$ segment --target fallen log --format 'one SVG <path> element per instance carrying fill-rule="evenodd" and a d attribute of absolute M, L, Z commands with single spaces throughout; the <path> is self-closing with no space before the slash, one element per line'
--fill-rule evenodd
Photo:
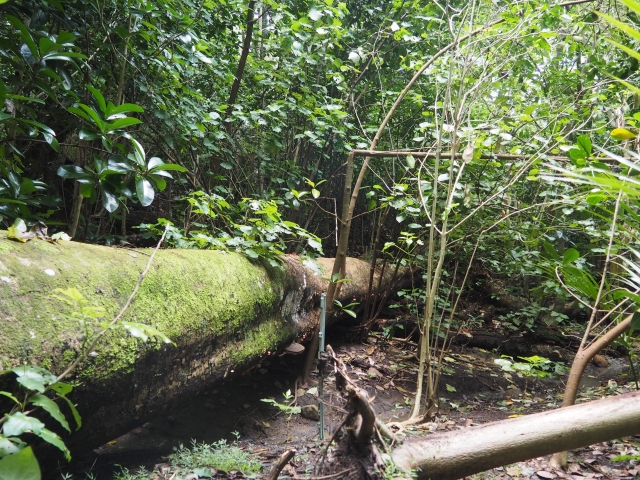
<path fill-rule="evenodd" d="M 418 479 L 452 480 L 475 474 L 493 468 L 562 451 L 584 447 L 596 443 L 640 433 L 640 391 L 596 401 L 450 432 L 431 435 L 420 439 L 410 440 L 393 451 L 392 456 L 396 465 L 407 470 L 417 470 Z"/>
<path fill-rule="evenodd" d="M 319 296 L 326 290 L 327 282 L 301 263 L 296 256 L 283 256 L 281 269 L 264 266 L 236 253 L 194 250 L 160 250 L 123 320 L 152 325 L 175 342 L 175 346 L 151 340 L 147 344 L 127 335 L 123 328 L 109 332 L 76 371 L 73 379 L 78 385 L 70 395 L 82 416 L 83 427 L 65 440 L 74 455 L 88 451 L 136 427 L 226 377 L 240 372 L 281 349 L 295 339 L 300 340 L 316 326 L 319 315 Z M 52 243 L 37 239 L 24 244 L 7 240 L 6 232 L 0 232 L 0 371 L 22 364 L 38 365 L 58 374 L 79 355 L 84 340 L 94 332 L 68 316 L 73 310 L 54 296 L 54 289 L 78 288 L 88 300 L 88 305 L 103 307 L 107 313 L 105 322 L 114 317 L 133 290 L 149 258 L 150 250 L 133 250 L 68 242 Z M 369 263 L 350 258 L 347 263 L 347 277 L 352 280 L 344 284 L 339 300 L 344 304 L 363 300 L 368 288 Z M 8 374 L 0 377 L 0 391 L 16 386 Z M 317 263 L 324 272 L 331 272 L 333 259 L 319 259 Z M 0 412 L 7 411 L 6 405 L 0 399 Z"/>

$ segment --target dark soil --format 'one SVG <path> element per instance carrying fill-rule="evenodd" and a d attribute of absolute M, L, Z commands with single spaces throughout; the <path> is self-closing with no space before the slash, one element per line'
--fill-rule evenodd
<path fill-rule="evenodd" d="M 298 390 L 297 406 L 318 405 L 317 396 L 295 383 L 302 369 L 303 355 L 285 355 L 248 370 L 232 380 L 197 395 L 171 414 L 147 423 L 95 450 L 64 470 L 74 472 L 74 478 L 86 478 L 87 473 L 100 480 L 112 479 L 120 464 L 132 472 L 141 466 L 158 471 L 158 478 L 172 478 L 165 458 L 180 444 L 189 445 L 192 441 L 210 443 L 225 438 L 230 442 L 237 440 L 232 432 L 239 434 L 239 445 L 258 456 L 264 464 L 264 476 L 285 449 L 295 447 L 296 455 L 281 473 L 281 477 L 308 478 L 312 473 L 325 443 L 345 417 L 344 403 L 335 390 L 332 376 L 324 381 L 325 415 L 325 441 L 319 439 L 317 422 L 298 414 L 288 415 L 260 399 L 272 398 L 285 405 L 284 392 Z M 440 387 L 441 406 L 435 421 L 403 431 L 407 436 L 424 436 L 434 431 L 463 429 L 469 426 L 559 407 L 563 386 L 563 374 L 547 378 L 523 377 L 503 371 L 493 362 L 500 355 L 476 348 L 455 345 L 443 358 L 444 372 Z M 400 421 L 408 416 L 412 402 L 417 368 L 416 349 L 412 342 L 396 339 L 389 341 L 378 335 L 371 335 L 365 344 L 344 344 L 329 338 L 337 354 L 347 365 L 350 377 L 370 394 L 377 414 L 384 422 Z M 638 453 L 640 437 L 596 445 L 570 453 L 567 472 L 555 471 L 547 466 L 548 458 L 540 458 L 496 469 L 471 477 L 477 479 L 543 479 L 556 478 L 579 479 L 625 479 L 640 478 L 640 467 L 635 461 L 611 462 L 616 455 Z M 590 366 L 583 380 L 580 399 L 585 400 L 628 391 L 631 387 L 625 361 L 611 357 L 607 367 Z M 563 357 L 570 358 L 571 352 L 561 352 Z"/>

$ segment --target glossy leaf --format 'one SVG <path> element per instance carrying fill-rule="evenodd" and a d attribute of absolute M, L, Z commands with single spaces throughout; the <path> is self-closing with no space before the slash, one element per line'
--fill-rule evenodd
<path fill-rule="evenodd" d="M 104 97 L 101 92 L 94 87 L 90 85 L 87 85 L 87 89 L 91 92 L 104 116 L 105 112 L 106 114 L 106 105 Z"/>
<path fill-rule="evenodd" d="M 113 213 L 118 209 L 119 205 L 118 197 L 114 194 L 108 191 L 103 189 L 102 194 L 102 203 L 104 207 L 109 213 Z"/>
<path fill-rule="evenodd" d="M 150 170 L 151 172 L 156 173 L 160 171 L 171 171 L 186 172 L 187 170 L 186 168 L 180 165 L 176 164 L 163 164 L 155 167 Z"/>
<path fill-rule="evenodd" d="M 153 201 L 155 194 L 154 190 L 150 182 L 145 178 L 139 178 L 136 182 L 136 194 L 139 201 L 142 206 L 149 206 Z"/>

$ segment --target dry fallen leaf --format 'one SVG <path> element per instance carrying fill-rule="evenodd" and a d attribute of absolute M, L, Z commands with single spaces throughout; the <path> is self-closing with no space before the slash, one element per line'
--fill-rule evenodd
<path fill-rule="evenodd" d="M 536 473 L 540 478 L 549 479 L 554 479 L 558 476 L 554 474 L 553 473 L 542 470 L 539 471 L 536 472 Z"/>

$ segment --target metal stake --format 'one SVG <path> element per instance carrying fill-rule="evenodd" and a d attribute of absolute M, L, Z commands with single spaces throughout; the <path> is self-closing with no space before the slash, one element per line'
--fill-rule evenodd
<path fill-rule="evenodd" d="M 319 372 L 318 399 L 318 408 L 319 418 L 318 427 L 320 440 L 324 440 L 324 415 L 323 392 L 323 382 L 324 362 L 322 355 L 325 351 L 325 340 L 324 336 L 325 332 L 326 306 L 326 294 L 322 292 L 320 302 L 321 310 L 319 332 L 319 350 L 318 348 Z"/>

